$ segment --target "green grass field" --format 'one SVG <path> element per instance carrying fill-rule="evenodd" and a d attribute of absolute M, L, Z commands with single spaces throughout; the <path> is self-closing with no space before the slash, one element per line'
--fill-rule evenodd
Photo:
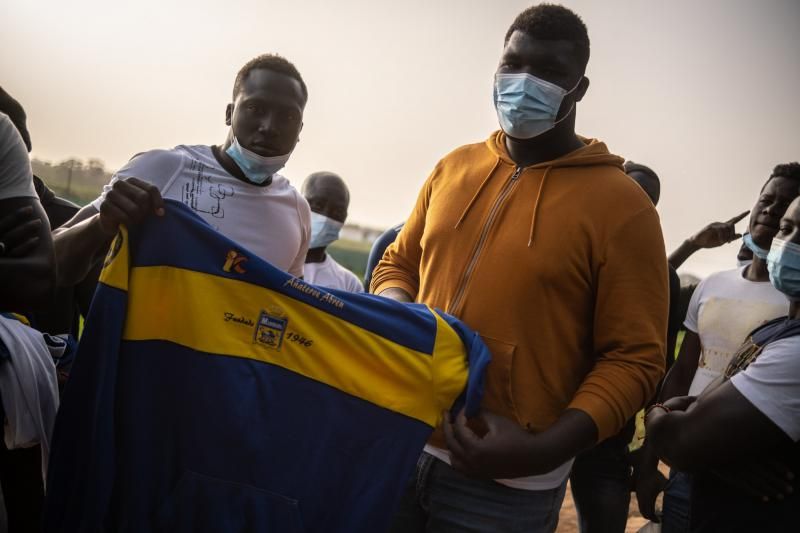
<path fill-rule="evenodd" d="M 371 247 L 371 243 L 367 243 L 347 240 L 338 240 L 328 247 L 328 253 L 338 262 L 343 266 L 353 272 L 363 281 L 368 257 Z"/>

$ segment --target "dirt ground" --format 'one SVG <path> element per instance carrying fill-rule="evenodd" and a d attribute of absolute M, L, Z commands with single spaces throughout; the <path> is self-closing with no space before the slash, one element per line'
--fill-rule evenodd
<path fill-rule="evenodd" d="M 563 505 L 560 514 L 557 533 L 578 533 L 577 517 L 569 485 L 568 486 Z M 636 533 L 648 521 L 639 514 L 635 494 L 631 493 L 631 504 L 629 510 L 629 516 L 626 529 L 626 533 Z"/>

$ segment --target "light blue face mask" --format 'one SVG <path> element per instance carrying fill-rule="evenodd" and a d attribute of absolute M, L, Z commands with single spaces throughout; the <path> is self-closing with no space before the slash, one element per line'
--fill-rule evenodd
<path fill-rule="evenodd" d="M 531 139 L 549 130 L 570 115 L 575 104 L 570 109 L 561 119 L 555 120 L 564 97 L 576 90 L 581 80 L 568 92 L 559 86 L 526 73 L 502 74 L 497 73 L 495 77 L 494 90 L 494 103 L 501 128 L 508 136 L 518 139 Z"/>
<path fill-rule="evenodd" d="M 233 141 L 226 152 L 236 163 L 248 179 L 250 181 L 255 184 L 262 184 L 268 181 L 279 170 L 285 166 L 292 152 L 283 155 L 268 157 L 262 156 L 251 151 L 241 146 L 235 135 Z"/>
<path fill-rule="evenodd" d="M 309 245 L 309 249 L 326 247 L 338 239 L 343 223 L 336 221 L 318 213 L 311 212 L 311 239 Z"/>
<path fill-rule="evenodd" d="M 786 295 L 791 299 L 796 300 L 800 300 L 800 245 L 786 241 L 774 239 L 767 257 L 767 265 L 771 282 L 775 288 Z"/>
<path fill-rule="evenodd" d="M 748 248 L 753 252 L 753 254 L 762 259 L 767 259 L 769 251 L 757 245 L 750 234 L 746 232 L 742 238 L 745 245 Z"/>

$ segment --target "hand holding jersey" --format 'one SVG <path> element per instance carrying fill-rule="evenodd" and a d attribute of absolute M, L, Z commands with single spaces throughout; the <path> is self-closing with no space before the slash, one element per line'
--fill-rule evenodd
<path fill-rule="evenodd" d="M 106 194 L 99 210 L 99 221 L 100 227 L 105 234 L 112 238 L 117 232 L 120 225 L 134 225 L 140 223 L 147 215 L 154 213 L 158 216 L 164 216 L 164 203 L 158 188 L 137 178 L 130 178 L 126 180 L 118 180 L 111 186 L 111 190 Z"/>

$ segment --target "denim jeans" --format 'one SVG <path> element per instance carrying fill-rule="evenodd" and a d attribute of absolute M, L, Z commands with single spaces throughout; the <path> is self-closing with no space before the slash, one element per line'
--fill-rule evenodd
<path fill-rule="evenodd" d="M 662 533 L 688 533 L 690 530 L 690 517 L 691 495 L 692 482 L 691 477 L 688 473 L 672 470 L 666 487 L 664 493 L 663 504 Z"/>
<path fill-rule="evenodd" d="M 391 526 L 390 533 L 551 533 L 557 528 L 559 511 L 565 494 L 566 481 L 554 490 L 530 491 L 508 487 L 489 480 L 474 479 L 457 472 L 445 463 L 424 452 L 420 458 Z"/>
<path fill-rule="evenodd" d="M 630 502 L 631 484 L 631 466 L 628 453 L 629 432 L 624 432 L 602 442 L 596 446 L 578 455 L 573 465 L 570 477 L 571 488 L 578 516 L 578 521 L 581 533 L 625 533 Z"/>

